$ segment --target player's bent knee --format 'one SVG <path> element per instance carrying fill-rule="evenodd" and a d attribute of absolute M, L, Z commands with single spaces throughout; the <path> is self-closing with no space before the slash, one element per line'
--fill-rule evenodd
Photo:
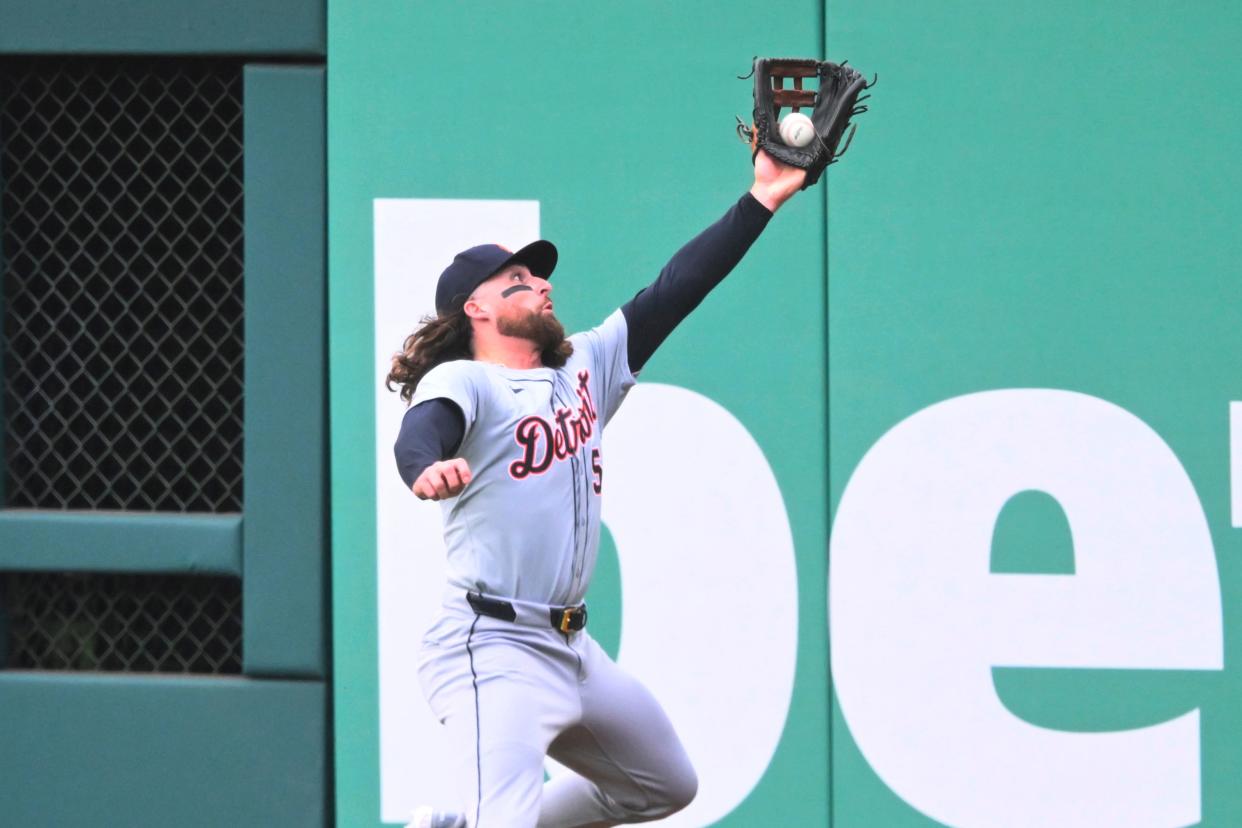
<path fill-rule="evenodd" d="M 684 809 L 694 800 L 698 789 L 698 778 L 692 767 L 688 763 L 661 777 L 655 785 L 632 789 L 622 792 L 613 791 L 605 795 L 614 810 L 613 816 L 629 821 L 645 822 L 664 818 Z"/>
<path fill-rule="evenodd" d="M 693 767 L 687 766 L 684 776 L 680 781 L 679 785 L 672 789 L 673 796 L 669 798 L 673 807 L 673 812 L 680 811 L 686 807 L 693 801 L 697 794 L 699 784 L 697 774 Z"/>
<path fill-rule="evenodd" d="M 687 765 L 679 772 L 671 776 L 653 797 L 651 808 L 654 818 L 662 818 L 682 810 L 692 802 L 698 792 L 698 777 L 692 766 Z"/>

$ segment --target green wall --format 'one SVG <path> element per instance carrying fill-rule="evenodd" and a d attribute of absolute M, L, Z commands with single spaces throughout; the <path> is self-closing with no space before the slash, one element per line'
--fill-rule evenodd
<path fill-rule="evenodd" d="M 752 183 L 749 153 L 734 133 L 734 115 L 750 116 L 752 83 L 744 80 L 754 54 L 813 54 L 821 51 L 821 9 L 817 2 L 788 3 L 784 11 L 715 3 L 540 4 L 478 3 L 433 6 L 393 2 L 329 4 L 330 296 L 335 641 L 352 643 L 336 649 L 336 757 L 338 818 L 343 825 L 373 825 L 379 821 L 379 727 L 377 701 L 374 441 L 390 446 L 394 435 L 375 434 L 373 332 L 374 198 L 538 199 L 542 233 L 562 250 L 555 283 L 558 313 L 572 331 L 594 325 L 650 281 L 676 249 L 726 210 Z M 797 197 L 782 210 L 739 268 L 671 338 L 643 372 L 643 382 L 677 385 L 709 397 L 732 413 L 758 442 L 780 485 L 797 549 L 797 665 L 792 699 L 779 749 L 754 790 L 723 825 L 816 823 L 827 819 L 827 672 L 824 593 L 826 532 L 824 316 L 824 189 Z M 593 631 L 604 641 L 617 640 L 605 619 L 616 618 L 620 595 L 614 567 L 606 560 L 591 592 Z M 420 309 L 409 309 L 411 329 Z"/>
<path fill-rule="evenodd" d="M 1113 550 L 1143 572 L 1203 518 L 1207 546 L 1186 543 L 1186 568 L 1203 567 L 1210 589 L 1169 605 L 1206 626 L 1218 652 L 1196 664 L 1122 668 L 1089 649 L 1075 666 L 993 666 L 988 681 L 1008 716 L 1035 732 L 1083 735 L 1140 730 L 1196 712 L 1202 825 L 1229 826 L 1242 814 L 1236 786 L 1239 681 L 1231 652 L 1242 581 L 1232 558 L 1229 403 L 1238 396 L 1239 310 L 1232 298 L 1239 249 L 1238 79 L 1229 71 L 1242 20 L 1234 4 L 1070 3 L 1006 6 L 972 0 L 935 3 L 787 3 L 757 9 L 738 3 L 592 5 L 476 3 L 446 7 L 335 3 L 329 7 L 332 226 L 331 301 L 335 627 L 337 639 L 359 644 L 336 656 L 338 813 L 343 824 L 375 824 L 379 815 L 374 486 L 373 446 L 392 437 L 374 433 L 372 201 L 380 197 L 539 200 L 543 233 L 562 247 L 557 306 L 572 328 L 592 324 L 648 280 L 672 251 L 744 188 L 748 171 L 728 128 L 733 114 L 748 114 L 749 85 L 735 81 L 754 55 L 831 55 L 881 76 L 855 146 L 822 187 L 789 205 L 736 273 L 665 347 L 642 378 L 697 390 L 733 412 L 760 444 L 780 483 L 797 547 L 800 646 L 794 694 L 782 746 L 752 795 L 720 824 L 941 825 L 886 783 L 827 684 L 824 589 L 827 525 L 877 444 L 939 403 L 1007 389 L 1045 389 L 1056 398 L 1093 399 L 1126 424 L 1140 422 L 1183 476 L 1172 482 L 1152 477 L 1157 507 L 1188 491 L 1195 507 L 1157 551 Z M 1034 484 L 995 506 L 979 582 L 1062 589 L 1092 570 L 1097 550 L 1080 542 L 1084 515 Z M 597 637 L 614 646 L 620 598 L 610 542 L 592 596 Z M 914 578 L 872 597 L 970 603 L 972 593 L 931 594 Z M 933 543 L 949 513 L 927 525 L 927 571 L 955 565 L 959 551 Z M 1079 641 L 1109 619 L 1086 613 Z M 1098 501 L 1124 517 L 1126 505 L 1103 492 Z M 988 797 L 959 778 L 963 799 Z M 1123 605 L 1129 593 L 1119 586 L 1106 597 Z"/>
<path fill-rule="evenodd" d="M 311 57 L 323 55 L 326 37 L 324 0 L 213 0 L 195 3 L 164 0 L 103 0 L 97 3 L 74 0 L 0 0 L 0 53 L 35 54 L 93 53 L 100 54 L 292 55 Z"/>
<path fill-rule="evenodd" d="M 245 477 L 243 513 L 211 515 L 0 509 L 0 570 L 223 574 L 241 578 L 243 594 L 243 675 L 224 677 L 0 670 L 0 823 L 33 828 L 77 822 L 121 826 L 169 825 L 236 826 L 314 825 L 331 823 L 327 601 L 326 270 L 324 4 L 318 0 L 187 3 L 126 0 L 93 3 L 0 1 L 0 55 L 229 56 L 244 65 L 245 224 Z"/>
<path fill-rule="evenodd" d="M 17 673 L 0 680 L 0 728 L 6 736 L 0 755 L 0 775 L 3 779 L 3 824 L 32 828 L 89 822 L 109 826 L 300 826 L 325 824 L 325 696 L 322 682 L 259 681 L 242 678 L 125 676 L 90 674 Z"/>
<path fill-rule="evenodd" d="M 829 220 L 830 481 L 834 510 L 867 451 L 895 424 L 937 402 L 977 391 L 1004 388 L 1063 388 L 1108 400 L 1144 420 L 1170 446 L 1193 483 L 1211 531 L 1223 602 L 1224 671 L 997 668 L 994 688 L 1009 709 L 1033 725 L 1078 732 L 1138 728 L 1201 709 L 1203 826 L 1235 826 L 1242 814 L 1236 779 L 1240 761 L 1242 675 L 1236 668 L 1236 626 L 1242 619 L 1242 572 L 1237 561 L 1240 539 L 1230 520 L 1228 403 L 1239 398 L 1242 316 L 1237 299 L 1242 174 L 1237 159 L 1242 80 L 1231 70 L 1242 29 L 1242 10 L 1233 3 L 1078 3 L 1000 4 L 964 0 L 914 2 L 828 3 L 828 51 L 881 74 L 872 108 L 858 134 L 857 152 L 831 181 Z M 893 794 L 863 757 L 838 706 L 834 707 L 833 824 L 840 826 L 927 826 L 935 823 Z M 996 528 L 992 572 L 1075 572 L 1063 514 L 1031 500 Z"/>
<path fill-rule="evenodd" d="M 642 378 L 694 389 L 731 410 L 760 444 L 780 483 L 797 547 L 800 646 L 794 695 L 781 748 L 753 794 L 720 824 L 828 824 L 860 827 L 940 825 L 888 787 L 851 731 L 849 714 L 827 690 L 824 589 L 827 524 L 872 448 L 896 425 L 946 400 L 1002 389 L 1049 389 L 1097 399 L 1141 423 L 1167 447 L 1209 529 L 1208 582 L 1219 585 L 1223 615 L 1211 600 L 1182 609 L 1224 635 L 1223 653 L 1182 669 L 1093 667 L 999 667 L 991 669 L 995 695 L 1014 719 L 1048 732 L 1088 734 L 1144 728 L 1200 711 L 1202 825 L 1232 826 L 1242 812 L 1232 779 L 1240 760 L 1232 736 L 1242 730 L 1229 632 L 1242 608 L 1230 504 L 1228 406 L 1238 393 L 1239 305 L 1231 301 L 1239 250 L 1238 79 L 1228 71 L 1242 28 L 1242 15 L 1233 4 L 1067 3 L 1009 6 L 980 2 L 825 4 L 788 1 L 758 9 L 740 3 L 512 4 L 479 2 L 448 7 L 330 4 L 331 333 L 336 637 L 359 643 L 336 658 L 338 814 L 344 824 L 376 824 L 380 806 L 375 629 L 375 445 L 392 439 L 374 432 L 372 200 L 379 198 L 535 199 L 540 202 L 543 234 L 561 245 L 557 308 L 572 329 L 593 323 L 648 281 L 671 252 L 744 188 L 749 170 L 728 128 L 734 114 L 749 114 L 749 84 L 734 81 L 754 55 L 831 55 L 881 76 L 852 152 L 821 186 L 784 210 L 739 269 L 657 356 Z M 1083 517 L 1033 486 L 994 511 L 987 576 L 1073 578 L 1091 568 L 1090 549 L 1074 547 Z M 619 592 L 611 541 L 592 595 L 596 635 L 615 647 Z M 954 556 L 928 542 L 928 568 Z"/>

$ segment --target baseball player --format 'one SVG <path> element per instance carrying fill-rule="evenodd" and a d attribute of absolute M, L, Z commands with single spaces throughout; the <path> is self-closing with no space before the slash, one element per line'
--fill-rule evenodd
<path fill-rule="evenodd" d="M 433 713 L 449 731 L 459 799 L 449 810 L 418 809 L 413 828 L 484 828 L 606 826 L 660 819 L 685 807 L 696 794 L 697 776 L 664 710 L 644 686 L 615 665 L 589 635 L 584 598 L 595 566 L 607 465 L 600 436 L 639 372 L 666 337 L 738 263 L 780 205 L 803 185 L 806 171 L 779 163 L 760 149 L 751 189 L 717 221 L 677 252 L 652 283 L 595 328 L 567 338 L 554 313 L 551 282 L 558 254 L 551 242 L 537 241 L 513 253 L 496 245 L 480 245 L 458 254 L 437 281 L 436 316 L 408 337 L 393 362 L 387 385 L 409 403 L 395 447 L 398 470 L 417 498 L 441 503 L 449 572 L 441 613 L 425 636 L 419 656 L 419 680 Z M 551 756 L 573 771 L 544 783 L 544 756 Z"/>

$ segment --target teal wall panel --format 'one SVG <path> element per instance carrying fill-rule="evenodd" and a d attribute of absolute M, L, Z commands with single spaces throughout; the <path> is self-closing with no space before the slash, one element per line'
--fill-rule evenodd
<path fill-rule="evenodd" d="M 7 457 L 5 421 L 5 395 L 0 392 L 0 457 Z M 7 469 L 4 464 L 0 462 L 0 510 L 6 505 Z M 0 386 L 5 375 L 5 357 L 3 339 L 0 339 Z M 0 320 L 4 320 L 5 306 L 5 290 L 0 289 Z M 5 272 L 4 244 L 0 244 L 0 275 Z M 5 219 L 2 199 L 0 199 L 0 227 L 4 226 Z M 0 192 L 3 192 L 5 170 L 0 164 Z M 4 132 L 0 129 L 0 143 L 5 140 Z M 0 612 L 0 619 L 4 614 Z"/>
<path fill-rule="evenodd" d="M 153 54 L 262 54 L 323 55 L 326 41 L 324 0 L 212 0 L 208 2 L 157 0 L 0 0 L 0 54 L 41 53 Z"/>
<path fill-rule="evenodd" d="M 594 325 L 652 280 L 675 250 L 726 210 L 752 183 L 750 152 L 736 137 L 734 116 L 752 112 L 752 81 L 744 80 L 755 54 L 812 55 L 822 51 L 822 3 L 787 0 L 761 7 L 737 2 L 638 2 L 618 4 L 469 2 L 448 5 L 343 1 L 330 4 L 330 79 L 331 327 L 334 611 L 335 653 L 338 820 L 349 826 L 395 821 L 399 809 L 383 803 L 381 742 L 396 740 L 377 709 L 381 686 L 376 627 L 385 624 L 382 601 L 377 607 L 376 490 L 393 479 L 389 450 L 396 433 L 376 434 L 376 405 L 397 405 L 394 395 L 377 404 L 375 321 L 376 199 L 538 200 L 541 232 L 562 252 L 555 282 L 556 311 L 570 331 Z M 720 664 L 793 675 L 791 696 L 754 699 L 754 709 L 781 708 L 774 755 L 711 820 L 719 825 L 823 825 L 828 815 L 827 676 L 824 581 L 827 526 L 824 343 L 824 202 L 822 188 L 802 193 L 784 206 L 738 268 L 671 337 L 643 371 L 642 381 L 690 390 L 727 410 L 756 442 L 778 485 L 793 540 L 791 590 L 777 600 L 792 611 L 794 629 L 770 633 L 797 642 L 792 664 L 773 665 L 771 653 L 732 649 Z M 603 640 L 625 640 L 623 604 L 639 615 L 637 591 L 620 594 L 625 549 L 619 566 L 600 567 L 590 589 L 592 634 Z M 674 614 L 708 620 L 719 610 L 710 591 L 690 580 Z M 749 566 L 761 567 L 771 549 L 748 549 L 745 560 L 721 563 L 714 576 L 745 583 Z M 707 791 L 730 758 L 718 752 L 700 763 Z M 657 648 L 668 672 L 684 670 L 685 654 L 673 643 Z M 770 607 L 754 599 L 727 612 L 770 621 Z M 693 416 L 670 416 L 664 434 L 694 430 Z M 391 340 L 394 351 L 425 307 L 410 306 L 407 330 Z M 410 545 L 406 555 L 436 561 L 439 551 Z M 713 693 L 713 666 L 702 669 L 702 693 Z M 673 460 L 659 457 L 650 474 L 668 475 Z M 487 227 L 479 227 L 479 242 L 493 240 Z M 694 487 L 695 470 L 684 470 L 687 487 Z M 407 704 L 426 706 L 414 693 Z"/>
<path fill-rule="evenodd" d="M 1174 577 L 1155 589 L 1185 616 L 1224 630 L 1223 667 L 1108 669 L 999 662 L 992 675 L 994 694 L 1012 715 L 1049 736 L 1152 727 L 1197 710 L 1198 760 L 1179 767 L 1183 779 L 1200 772 L 1201 825 L 1223 828 L 1242 824 L 1242 801 L 1236 781 L 1242 761 L 1238 623 L 1242 622 L 1242 538 L 1230 521 L 1228 405 L 1242 394 L 1242 305 L 1236 300 L 1242 245 L 1242 168 L 1237 158 L 1242 82 L 1231 67 L 1242 35 L 1242 9 L 1236 3 L 1068 2 L 1004 4 L 975 0 L 923 3 L 877 0 L 828 3 L 828 52 L 879 74 L 870 109 L 832 187 L 829 210 L 830 476 L 834 510 L 832 584 L 838 581 L 843 504 L 861 468 L 889 430 L 943 401 L 1001 389 L 1056 389 L 1101 399 L 1148 424 L 1182 466 L 1208 527 L 1215 555 L 1192 556 L 1192 545 L 1171 531 L 1164 548 L 1181 561 L 1175 572 L 1211 567 L 1220 589 L 1188 590 Z M 1104 509 L 1116 508 L 1131 524 L 1170 504 L 1176 487 L 1154 475 L 1139 478 L 1154 495 L 1153 505 L 1134 506 L 1092 481 L 1096 507 L 1083 512 L 1015 500 L 996 514 L 990 573 L 985 555 L 978 558 L 983 584 L 1046 577 L 1072 584 L 1099 570 L 1098 549 L 1083 540 Z M 834 708 L 834 824 L 840 828 L 920 828 L 942 824 L 917 797 L 893 789 L 898 763 L 876 767 L 875 731 L 860 737 L 853 724 L 869 702 L 855 698 Z M 1042 806 L 1061 802 L 1067 817 L 1041 820 L 1017 807 L 1008 817 L 953 824 L 1176 824 L 1165 816 L 1106 820 L 1085 816 L 1090 798 L 1119 775 L 1111 764 L 1086 775 L 1087 792 L 1048 783 L 1037 794 Z M 1096 614 L 1065 640 L 1095 640 L 1091 626 L 1111 618 L 1104 599 L 1126 604 L 1126 581 L 1154 564 L 1129 547 L 1098 592 Z M 947 510 L 928 522 L 920 556 L 934 573 L 954 565 L 956 551 L 936 544 L 936 535 L 959 518 Z M 891 733 L 913 735 L 944 768 L 964 767 L 953 742 L 894 721 Z M 959 675 L 948 669 L 922 677 L 929 695 L 953 697 Z M 996 616 L 987 625 L 1000 653 L 1021 650 L 1023 636 L 1008 636 Z M 844 638 L 835 618 L 831 635 L 837 693 L 848 679 L 838 662 Z M 930 580 L 910 571 L 907 584 L 893 577 L 892 589 L 925 596 Z M 963 583 L 960 593 L 939 595 L 948 610 L 973 605 L 978 597 Z M 989 788 L 970 775 L 962 800 L 986 801 Z M 1107 667 L 1108 647 L 1098 644 L 1083 660 Z M 1142 644 L 1187 634 L 1174 624 Z M 1041 777 L 997 759 L 1019 781 Z M 977 453 L 1003 465 L 1007 457 L 981 446 Z M 880 705 L 888 690 L 877 687 L 867 696 Z M 1036 602 L 1029 616 L 1052 626 Z M 1062 758 L 1049 749 L 1043 764 L 1054 768 Z M 1061 438 L 1049 430 L 1044 454 Z M 893 513 L 894 525 L 917 519 Z M 882 630 L 868 641 L 877 654 Z M 890 550 L 867 548 L 874 560 Z"/>
<path fill-rule="evenodd" d="M 323 683 L 153 677 L 0 673 L 0 824 L 30 828 L 78 825 L 196 828 L 267 828 L 324 825 L 326 769 L 324 721 L 325 687 Z"/>
<path fill-rule="evenodd" d="M 323 675 L 325 662 L 326 480 L 326 371 L 325 124 L 323 67 L 251 66 L 245 69 L 245 308 L 245 477 L 244 566 L 245 672 L 250 675 Z"/>
<path fill-rule="evenodd" d="M 200 515 L 96 511 L 12 510 L 0 510 L 0 570 L 84 571 L 186 573 L 241 575 L 242 567 L 242 517 L 236 514 Z"/>
<path fill-rule="evenodd" d="M 191 515 L 0 510 L 0 569 L 227 574 L 244 576 L 244 671 L 253 675 L 314 678 L 325 674 L 326 462 L 324 326 L 324 74 L 322 66 L 250 66 L 246 72 L 246 515 Z M 298 826 L 330 824 L 331 780 L 327 732 L 327 691 L 323 681 L 0 671 L 0 824 L 35 827 L 78 823 L 133 826 Z M 325 10 L 322 0 L 223 0 L 205 3 L 108 0 L 102 2 L 0 0 L 0 55 L 57 54 L 320 57 L 326 52 Z"/>

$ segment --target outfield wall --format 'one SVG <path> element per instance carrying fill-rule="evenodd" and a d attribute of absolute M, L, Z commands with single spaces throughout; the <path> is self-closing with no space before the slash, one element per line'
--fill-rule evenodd
<path fill-rule="evenodd" d="M 828 50 L 881 73 L 874 108 L 859 131 L 857 153 L 833 172 L 829 216 L 830 484 L 834 516 L 830 579 L 834 679 L 833 824 L 844 826 L 1011 825 L 1233 825 L 1242 815 L 1236 779 L 1242 684 L 1235 632 L 1242 613 L 1238 448 L 1230 414 L 1241 394 L 1242 317 L 1237 300 L 1241 174 L 1235 150 L 1241 124 L 1236 73 L 1217 71 L 1233 58 L 1242 18 L 1235 4 L 1049 3 L 1019 7 L 965 1 L 937 3 L 829 3 Z"/>
<path fill-rule="evenodd" d="M 822 186 L 789 203 L 735 273 L 657 354 L 613 427 L 604 563 L 591 594 L 594 632 L 672 708 L 704 780 L 701 800 L 666 824 L 1001 825 L 1232 825 L 1242 808 L 1231 784 L 1239 686 L 1226 653 L 1242 586 L 1227 553 L 1233 544 L 1230 401 L 1238 397 L 1238 310 L 1230 295 L 1238 251 L 1237 80 L 1226 71 L 1242 22 L 1234 7 L 1218 2 L 1172 13 L 1159 4 L 1049 4 L 1019 9 L 966 0 L 943 3 L 622 4 L 331 5 L 329 88 L 336 636 L 359 644 L 337 654 L 338 815 L 349 824 L 393 823 L 411 803 L 443 787 L 417 757 L 428 743 L 408 665 L 442 568 L 434 510 L 405 499 L 388 457 L 401 404 L 374 388 L 399 340 L 430 307 L 431 284 L 455 244 L 551 237 L 563 250 L 555 284 L 559 310 L 573 329 L 595 323 L 653 277 L 667 257 L 746 189 L 750 169 L 730 125 L 749 110 L 750 56 L 828 54 L 881 76 L 853 149 Z M 729 490 L 746 486 L 712 461 L 733 451 L 754 458 L 757 483 L 740 523 L 770 527 L 757 547 L 730 528 Z M 684 621 L 652 634 L 648 617 L 673 602 Z M 714 707 L 748 670 L 770 680 Z M 712 536 L 706 556 L 685 537 L 691 521 Z M 753 639 L 733 626 L 740 616 L 765 629 Z M 827 679 L 829 616 L 835 695 Z"/>
<path fill-rule="evenodd" d="M 389 354 L 430 305 L 431 284 L 452 251 L 480 241 L 556 240 L 558 313 L 575 330 L 595 323 L 649 281 L 680 244 L 723 212 L 748 186 L 751 168 L 731 126 L 749 112 L 752 55 L 832 55 L 881 76 L 853 149 L 822 185 L 788 204 L 735 272 L 661 349 L 609 431 L 604 543 L 590 599 L 592 634 L 661 696 L 701 772 L 700 798 L 666 825 L 996 826 L 1234 826 L 1242 816 L 1236 776 L 1242 688 L 1230 651 L 1242 604 L 1242 574 L 1230 560 L 1242 518 L 1238 303 L 1232 301 L 1239 250 L 1238 79 L 1230 71 L 1242 26 L 1235 4 L 1049 3 L 1023 8 L 963 0 L 934 3 L 626 3 L 330 3 L 267 2 L 39 4 L 0 0 L 0 55 L 221 57 L 245 67 L 245 508 L 208 516 L 0 509 L 0 570 L 226 576 L 242 583 L 244 665 L 230 678 L 15 670 L 0 670 L 0 822 L 34 826 L 86 819 L 116 825 L 399 825 L 414 802 L 443 794 L 435 732 L 409 668 L 443 577 L 435 508 L 408 498 L 390 465 L 399 402 L 378 387 Z M 330 192 L 328 320 L 323 305 L 323 168 Z M 331 498 L 327 498 L 325 397 L 330 394 Z M 328 525 L 333 553 L 331 607 L 324 573 Z"/>
<path fill-rule="evenodd" d="M 27 291 L 8 310 L 0 360 L 6 368 L 5 471 L 0 480 L 0 762 L 0 824 L 32 828 L 69 824 L 124 826 L 261 826 L 331 824 L 327 551 L 326 302 L 324 6 L 303 0 L 191 3 L 114 0 L 96 3 L 0 1 L 0 75 L 7 95 L 16 76 L 86 78 L 59 111 L 45 102 L 73 83 L 30 84 L 0 128 L 6 174 L 35 183 L 47 207 L 40 210 L 6 190 L 4 253 L 26 242 L 25 254 L 6 275 L 1 303 L 15 296 L 17 280 L 45 270 L 46 292 Z M 193 385 L 197 399 L 178 398 L 184 440 L 195 439 L 195 408 L 212 411 L 243 397 L 240 501 L 220 508 L 59 508 L 54 501 L 30 506 L 17 461 L 20 445 L 47 437 L 31 419 L 80 418 L 107 393 L 122 401 L 91 427 L 75 426 L 85 451 L 71 462 L 81 490 L 131 485 L 148 457 L 128 455 L 135 468 L 118 471 L 114 442 L 146 440 L 169 416 L 162 388 L 174 372 Z M 195 149 L 203 170 L 163 170 L 151 162 L 155 143 L 222 140 L 184 129 L 186 121 L 205 120 L 203 95 L 160 104 L 135 123 L 129 102 L 185 76 L 236 85 L 241 107 L 236 150 Z M 102 371 L 94 353 L 78 366 L 55 347 L 56 338 L 79 339 L 87 328 L 115 364 L 144 356 L 169 335 L 184 336 L 174 369 Z M 207 386 L 179 361 L 213 349 L 189 334 L 202 316 L 216 345 L 242 327 L 241 370 Z M 166 180 L 178 175 L 188 194 L 237 160 L 241 175 L 211 203 L 229 202 L 225 211 L 191 208 Z M 244 220 L 198 250 L 168 244 L 160 229 L 172 215 L 184 225 Z M 236 255 L 243 271 L 239 303 L 208 279 L 199 292 L 167 262 L 175 256 L 189 273 L 231 268 Z M 155 271 L 177 281 L 186 306 L 172 333 L 157 305 L 170 301 L 167 293 L 134 289 Z M 232 452 L 209 452 L 186 471 L 216 487 L 233 483 L 219 468 L 238 461 Z M 49 346 L 20 354 L 5 351 L 29 311 Z M 62 371 L 42 387 L 27 390 L 16 369 L 62 359 Z M 187 665 L 166 656 L 186 638 L 215 649 Z M 104 229 L 80 255 L 63 242 L 94 219 Z M 202 581 L 217 582 L 233 603 L 223 610 L 213 597 L 192 603 Z M 150 220 L 144 227 L 98 207 L 102 198 Z M 70 384 L 80 411 L 46 404 Z M 65 191 L 77 193 L 80 211 L 61 213 Z M 91 289 L 76 296 L 56 283 L 76 279 Z M 59 585 L 42 595 L 29 588 L 41 582 Z M 71 483 L 61 489 L 68 501 L 80 500 Z M 41 635 L 50 646 L 24 646 Z"/>
<path fill-rule="evenodd" d="M 542 235 L 555 240 L 562 253 L 554 282 L 559 316 L 574 330 L 594 325 L 650 281 L 677 248 L 718 217 L 751 186 L 749 154 L 733 133 L 734 115 L 750 111 L 750 82 L 742 81 L 754 53 L 814 54 L 822 50 L 819 6 L 804 2 L 776 20 L 766 11 L 699 3 L 592 6 L 493 3 L 435 8 L 390 3 L 330 6 L 329 109 L 332 305 L 336 639 L 356 645 L 338 649 L 337 722 L 338 815 L 345 824 L 398 823 L 419 800 L 434 800 L 452 789 L 412 668 L 418 638 L 438 601 L 444 577 L 436 507 L 410 498 L 392 467 L 391 448 L 403 407 L 395 395 L 377 389 L 393 350 L 431 305 L 435 277 L 456 251 L 487 239 L 515 245 Z M 826 570 L 824 190 L 796 200 L 771 226 L 735 273 L 660 350 L 608 432 L 602 561 L 590 593 L 592 634 L 663 699 L 703 774 L 698 801 L 673 824 L 768 824 L 775 814 L 820 820 L 828 807 L 828 697 L 824 582 Z"/>

